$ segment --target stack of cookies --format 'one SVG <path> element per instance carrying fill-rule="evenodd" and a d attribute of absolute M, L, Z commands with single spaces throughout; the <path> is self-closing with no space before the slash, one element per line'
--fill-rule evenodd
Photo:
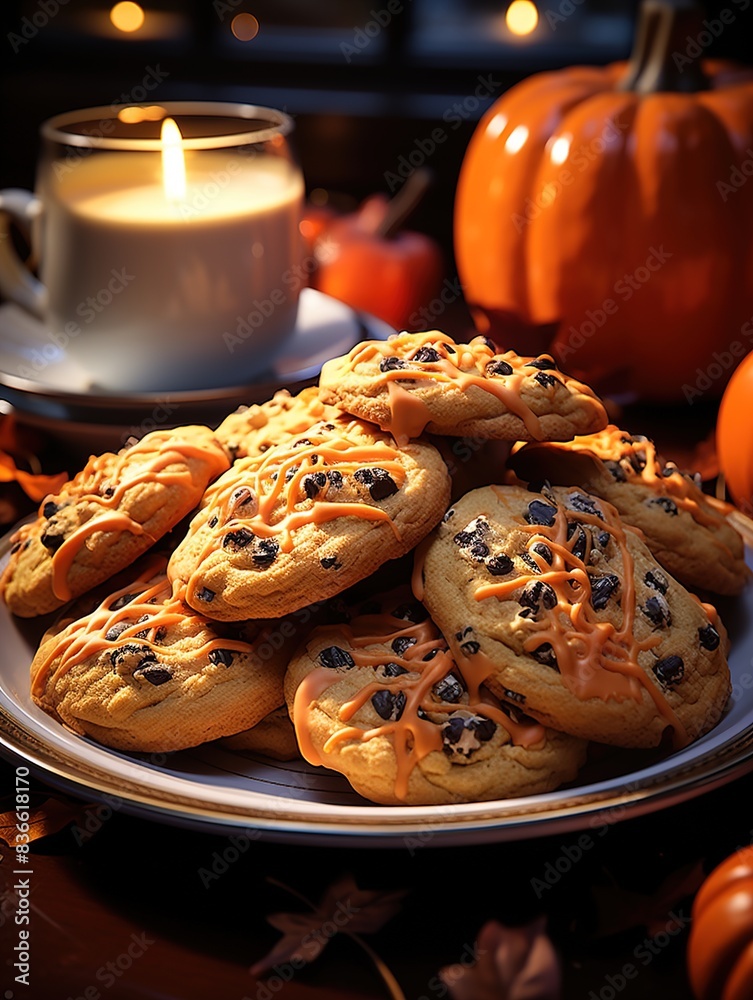
<path fill-rule="evenodd" d="M 231 747 L 285 759 L 294 755 L 343 773 L 357 792 L 380 804 L 440 804 L 533 794 L 575 779 L 591 741 L 625 748 L 682 747 L 715 726 L 728 700 L 727 635 L 715 611 L 684 588 L 687 584 L 737 594 L 747 581 L 742 542 L 721 506 L 703 494 L 695 480 L 659 459 L 651 442 L 609 426 L 603 405 L 589 388 L 558 370 L 553 358 L 502 353 L 483 336 L 461 345 L 437 330 L 365 342 L 324 366 L 319 386 L 232 413 L 216 430 L 188 427 L 148 435 L 119 454 L 96 457 L 16 535 L 1 587 L 10 611 L 24 617 L 46 614 L 77 598 L 71 614 L 48 630 L 31 666 L 34 701 L 80 735 L 128 751 L 172 751 L 223 737 Z M 473 476 L 449 463 L 463 487 L 453 486 L 444 440 L 471 437 Z M 485 441 L 510 443 L 512 469 L 482 447 Z M 104 594 L 90 591 L 115 576 Z"/>

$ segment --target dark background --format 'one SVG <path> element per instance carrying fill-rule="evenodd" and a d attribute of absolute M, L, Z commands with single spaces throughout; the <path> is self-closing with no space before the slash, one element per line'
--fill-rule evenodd
<path fill-rule="evenodd" d="M 435 174 L 435 186 L 410 224 L 439 238 L 448 251 L 451 247 L 451 207 L 460 163 L 475 124 L 494 97 L 469 102 L 449 126 L 442 118 L 458 101 L 461 105 L 491 73 L 497 95 L 531 73 L 578 63 L 602 64 L 629 55 L 638 3 L 621 0 L 543 0 L 537 4 L 542 18 L 533 36 L 515 40 L 504 27 L 505 0 L 392 0 L 393 15 L 384 0 L 143 0 L 148 13 L 162 18 L 131 35 L 116 32 L 110 25 L 108 0 L 4 0 L 0 16 L 4 23 L 0 40 L 0 186 L 33 187 L 39 122 L 59 112 L 119 101 L 137 89 L 151 67 L 168 76 L 146 100 L 195 99 L 242 101 L 283 108 L 296 117 L 297 143 L 309 190 L 320 188 L 339 193 L 343 207 L 373 191 L 388 190 L 387 175 L 439 124 L 449 137 L 427 162 Z M 746 0 L 723 0 L 705 5 L 710 20 L 725 6 L 735 12 L 735 23 L 715 38 L 707 53 L 753 63 L 749 40 L 753 8 L 743 11 Z M 235 40 L 231 26 L 234 15 L 249 11 L 259 20 L 259 34 L 249 43 Z M 12 41 L 28 17 L 42 25 L 29 41 Z M 377 15 L 390 22 L 371 38 Z"/>

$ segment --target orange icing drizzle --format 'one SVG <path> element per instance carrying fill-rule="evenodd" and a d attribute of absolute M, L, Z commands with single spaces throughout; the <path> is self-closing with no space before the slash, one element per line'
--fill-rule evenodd
<path fill-rule="evenodd" d="M 158 483 L 163 486 L 190 487 L 193 482 L 193 475 L 186 462 L 193 457 L 206 465 L 211 479 L 228 469 L 228 460 L 219 447 L 211 449 L 172 436 L 175 432 L 154 432 L 117 455 L 108 471 L 107 464 L 112 455 L 93 456 L 71 483 L 72 492 L 46 497 L 39 508 L 38 515 L 42 519 L 44 506 L 48 501 L 78 504 L 93 503 L 102 509 L 70 533 L 62 544 L 52 555 L 52 591 L 59 600 L 68 601 L 72 595 L 68 582 L 69 571 L 86 540 L 96 532 L 126 531 L 136 535 L 144 534 L 143 526 L 127 514 L 115 509 L 122 501 L 126 491 L 139 484 Z M 39 521 L 21 528 L 13 537 L 13 543 L 23 541 L 38 530 Z M 152 453 L 157 452 L 132 468 L 135 456 Z M 87 484 L 87 491 L 78 495 L 75 489 L 83 483 Z M 168 466 L 180 463 L 183 467 L 170 471 Z M 110 490 L 108 495 L 103 494 L 106 487 Z"/>
<path fill-rule="evenodd" d="M 635 439 L 617 426 L 610 424 L 604 430 L 593 434 L 576 436 L 571 442 L 557 443 L 555 447 L 573 451 L 591 453 L 601 460 L 618 462 L 628 482 L 641 482 L 659 495 L 671 497 L 679 507 L 689 512 L 696 522 L 706 527 L 718 527 L 727 523 L 725 515 L 714 508 L 692 477 L 685 475 L 671 463 L 666 463 L 658 456 L 654 441 Z M 663 469 L 673 469 L 668 476 L 663 475 Z M 639 472 L 630 460 L 635 459 L 640 468 Z M 717 538 L 717 544 L 729 551 Z"/>
<path fill-rule="evenodd" d="M 454 385 L 464 393 L 473 385 L 496 397 L 509 412 L 520 418 L 531 438 L 539 440 L 543 435 L 539 418 L 521 397 L 521 389 L 526 379 L 536 375 L 536 371 L 525 367 L 532 357 L 522 357 L 511 351 L 501 354 L 494 353 L 482 337 L 476 337 L 468 344 L 458 344 L 440 330 L 412 334 L 402 333 L 383 341 L 372 340 L 362 342 L 352 349 L 345 360 L 352 371 L 377 357 L 397 357 L 410 363 L 419 349 L 425 346 L 433 347 L 440 355 L 440 360 L 432 362 L 413 361 L 416 366 L 382 372 L 377 385 L 386 385 L 390 412 L 389 425 L 382 428 L 391 431 L 399 445 L 405 445 L 410 438 L 419 436 L 433 418 L 425 402 L 399 383 L 429 381 Z M 514 370 L 510 375 L 491 376 L 485 371 L 491 360 L 507 362 Z M 590 396 L 595 404 L 600 405 L 589 389 L 557 370 L 556 375 L 561 382 L 575 384 L 581 393 Z"/>
<path fill-rule="evenodd" d="M 134 643 L 155 651 L 157 655 L 167 647 L 156 642 L 157 632 L 189 619 L 201 627 L 211 628 L 215 623 L 189 609 L 182 600 L 182 588 L 171 585 L 162 572 L 155 581 L 156 565 L 164 566 L 164 559 L 160 557 L 152 561 L 135 581 L 111 594 L 91 613 L 73 622 L 57 635 L 34 677 L 31 690 L 33 695 L 41 696 L 51 674 L 55 680 L 63 676 L 74 666 L 105 651 L 113 652 L 119 648 Z M 218 637 L 206 641 L 191 652 L 192 657 L 207 657 L 212 650 L 219 648 L 249 653 L 254 648 L 244 641 Z M 125 620 L 133 621 L 115 640 L 106 640 L 105 635 L 115 625 Z M 133 594 L 133 599 L 119 608 L 111 609 L 119 598 Z M 137 621 L 147 614 L 149 620 Z M 54 672 L 51 665 L 58 659 Z"/>
<path fill-rule="evenodd" d="M 352 475 L 360 468 L 376 466 L 388 473 L 399 488 L 405 482 L 406 470 L 399 460 L 399 451 L 383 442 L 362 445 L 347 438 L 348 431 L 359 424 L 353 422 L 346 427 L 328 433 L 325 429 L 307 428 L 305 440 L 310 444 L 280 444 L 264 453 L 237 461 L 228 473 L 206 491 L 202 515 L 192 522 L 188 534 L 194 534 L 204 525 L 211 532 L 186 587 L 191 600 L 200 584 L 201 563 L 213 551 L 221 547 L 224 536 L 243 527 L 259 538 L 277 537 L 282 552 L 290 552 L 294 546 L 293 533 L 308 523 L 321 524 L 341 517 L 350 516 L 388 523 L 397 539 L 401 538 L 399 530 L 385 510 L 361 501 L 333 501 L 307 497 L 303 482 L 306 476 L 335 471 L 343 476 Z M 247 500 L 253 512 L 242 513 L 243 504 L 234 498 L 238 490 L 244 487 L 251 492 Z M 318 491 L 324 495 L 333 488 L 329 482 Z M 207 525 L 214 517 L 218 520 L 214 527 Z"/>
<path fill-rule="evenodd" d="M 341 706 L 338 715 L 339 721 L 347 724 L 377 691 L 402 692 L 405 696 L 405 704 L 400 718 L 367 730 L 354 726 L 343 726 L 328 739 L 320 753 L 310 738 L 309 714 L 313 705 L 329 687 L 342 678 L 342 672 L 324 667 L 317 667 L 305 678 L 296 691 L 293 714 L 301 751 L 306 760 L 313 765 L 325 765 L 324 758 L 344 742 L 364 742 L 383 735 L 390 738 L 395 750 L 397 765 L 395 796 L 400 799 L 406 798 L 411 771 L 430 752 L 443 750 L 442 725 L 420 716 L 419 709 L 427 713 L 445 715 L 463 711 L 491 719 L 506 730 L 513 745 L 531 747 L 545 739 L 545 729 L 537 723 L 527 724 L 516 722 L 500 709 L 488 692 L 480 692 L 480 686 L 494 668 L 490 663 L 486 672 L 467 672 L 467 660 L 455 659 L 435 626 L 428 619 L 418 624 L 410 624 L 388 615 L 370 615 L 357 618 L 348 626 L 341 626 L 343 641 L 357 667 L 374 667 L 393 662 L 409 672 L 395 677 L 386 677 L 367 684 L 352 699 Z M 467 686 L 468 699 L 457 703 L 443 702 L 432 696 L 432 688 L 450 673 L 459 674 Z M 413 638 L 415 642 L 400 656 L 389 647 L 397 637 Z M 424 662 L 423 657 L 434 648 L 439 650 L 432 659 Z"/>
<path fill-rule="evenodd" d="M 633 634 L 636 610 L 636 598 L 633 576 L 633 561 L 622 524 L 614 507 L 602 500 L 604 519 L 579 511 L 568 510 L 558 502 L 554 525 L 526 524 L 520 528 L 546 540 L 554 558 L 550 566 L 529 547 L 529 557 L 539 565 L 541 573 L 519 575 L 509 580 L 481 585 L 474 593 L 477 602 L 494 596 L 499 600 L 511 600 L 513 594 L 533 580 L 548 584 L 556 595 L 556 605 L 550 609 L 540 606 L 536 620 L 525 618 L 523 627 L 533 632 L 524 642 L 523 649 L 529 653 L 546 643 L 552 646 L 563 682 L 571 693 L 582 700 L 593 698 L 641 701 L 643 690 L 649 694 L 658 712 L 673 729 L 675 749 L 688 744 L 687 734 L 659 687 L 652 682 L 638 662 L 638 654 L 661 643 L 661 636 L 655 634 L 639 641 Z M 591 604 L 591 581 L 586 567 L 591 547 L 591 536 L 586 532 L 586 553 L 583 561 L 571 551 L 580 533 L 576 531 L 568 542 L 567 529 L 570 519 L 609 533 L 619 547 L 622 559 L 621 588 L 622 625 L 618 629 L 614 624 L 597 620 Z M 497 486 L 492 488 L 502 500 L 504 495 Z"/>

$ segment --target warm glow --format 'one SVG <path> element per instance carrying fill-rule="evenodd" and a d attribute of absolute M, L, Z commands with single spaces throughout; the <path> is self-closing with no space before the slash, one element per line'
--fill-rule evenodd
<path fill-rule="evenodd" d="M 118 113 L 118 119 L 122 122 L 128 124 L 136 124 L 148 121 L 159 121 L 165 117 L 166 112 L 164 108 L 160 106 L 133 106 L 122 108 Z"/>
<path fill-rule="evenodd" d="M 521 150 L 527 141 L 529 134 L 528 128 L 523 125 L 518 125 L 509 135 L 505 142 L 505 151 L 511 154 L 515 154 Z"/>
<path fill-rule="evenodd" d="M 555 139 L 551 142 L 550 155 L 551 162 L 556 165 L 561 165 L 567 160 L 572 140 L 572 135 L 563 135 Z"/>
<path fill-rule="evenodd" d="M 233 34 L 238 40 L 246 42 L 255 38 L 259 31 L 259 23 L 256 17 L 249 13 L 239 13 L 232 19 L 231 26 L 231 30 Z"/>
<path fill-rule="evenodd" d="M 130 33 L 139 30 L 144 23 L 145 15 L 141 6 L 131 0 L 123 0 L 114 5 L 110 12 L 110 19 L 115 28 L 121 31 Z"/>
<path fill-rule="evenodd" d="M 182 143 L 182 136 L 178 126 L 173 119 L 168 118 L 163 121 L 161 132 L 163 177 L 163 183 L 165 195 L 168 200 L 174 202 L 184 200 L 186 195 L 186 182 L 185 161 Z"/>
<path fill-rule="evenodd" d="M 523 36 L 530 34 L 537 26 L 539 17 L 536 5 L 530 0 L 513 0 L 506 13 L 506 25 L 513 34 Z"/>

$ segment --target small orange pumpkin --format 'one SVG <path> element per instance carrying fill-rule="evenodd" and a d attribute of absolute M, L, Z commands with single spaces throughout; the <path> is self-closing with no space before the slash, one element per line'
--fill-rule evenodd
<path fill-rule="evenodd" d="M 550 348 L 568 371 L 576 371 L 602 391 L 622 390 L 656 402 L 683 399 L 683 385 L 692 385 L 713 360 L 713 350 L 724 350 L 753 312 L 753 178 L 753 88 L 750 71 L 719 62 L 690 58 L 689 42 L 703 34 L 702 11 L 685 0 L 644 0 L 634 53 L 629 62 L 600 67 L 574 67 L 533 76 L 506 92 L 483 117 L 469 145 L 459 177 L 455 215 L 455 253 L 467 300 L 481 331 L 524 353 L 545 349 L 541 335 L 554 340 Z"/>
<path fill-rule="evenodd" d="M 732 496 L 745 513 L 753 516 L 753 354 L 749 354 L 738 366 L 725 390 L 718 415 L 716 436 L 719 465 Z"/>
<path fill-rule="evenodd" d="M 693 905 L 687 962 L 690 981 L 697 1000 L 749 1000 L 753 995 L 753 847 L 746 847 L 729 857 L 711 873 L 699 890 Z"/>

